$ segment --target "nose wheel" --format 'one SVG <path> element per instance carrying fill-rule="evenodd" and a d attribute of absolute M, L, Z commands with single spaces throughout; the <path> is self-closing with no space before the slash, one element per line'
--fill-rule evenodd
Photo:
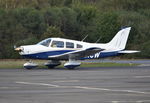
<path fill-rule="evenodd" d="M 43 64 L 46 66 L 50 69 L 51 69 L 59 65 L 61 65 L 61 62 L 59 61 L 51 60 Z M 22 66 L 26 69 L 32 69 L 38 67 L 38 64 L 33 62 L 31 60 L 27 62 Z"/>
<path fill-rule="evenodd" d="M 39 64 L 32 62 L 30 59 L 30 61 L 24 64 L 23 67 L 26 69 L 32 69 L 37 67 L 38 65 Z"/>

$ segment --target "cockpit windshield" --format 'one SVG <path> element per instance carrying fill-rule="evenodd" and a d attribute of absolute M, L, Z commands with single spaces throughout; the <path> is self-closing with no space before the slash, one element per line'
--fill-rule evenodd
<path fill-rule="evenodd" d="M 42 45 L 48 47 L 51 41 L 51 39 L 50 38 L 46 39 L 36 44 L 38 45 Z"/>

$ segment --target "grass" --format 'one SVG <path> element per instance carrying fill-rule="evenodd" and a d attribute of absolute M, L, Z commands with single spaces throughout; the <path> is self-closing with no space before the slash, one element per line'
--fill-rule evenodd
<path fill-rule="evenodd" d="M 26 60 L 21 59 L 17 59 L 13 60 L 15 59 L 11 60 L 13 59 L 4 60 L 6 59 L 2 60 L 4 59 L 0 60 L 0 69 L 3 69 L 1 68 L 5 69 L 6 67 L 6 69 L 13 68 L 11 69 L 19 68 L 23 68 L 23 64 L 27 62 Z M 47 61 L 35 60 L 33 61 L 39 64 L 39 65 L 42 65 L 43 62 L 43 64 Z M 40 67 L 41 67 L 42 66 L 40 66 Z"/>
<path fill-rule="evenodd" d="M 16 60 L 12 59 L 4 60 L 6 59 L 1 59 L 0 62 L 0 69 L 12 69 L 19 68 L 23 68 L 23 64 L 27 62 L 27 61 L 22 59 L 18 59 Z M 136 64 L 129 64 L 125 63 L 127 64 L 123 63 L 88 63 L 82 62 L 81 66 L 79 67 L 110 67 L 125 66 L 136 66 Z M 47 68 L 47 67 L 42 65 L 46 62 L 48 61 L 44 60 L 34 60 L 33 62 L 40 64 L 39 65 L 38 69 L 39 68 Z M 64 68 L 63 65 L 65 63 L 61 63 L 63 64 L 58 67 L 63 68 Z"/>
<path fill-rule="evenodd" d="M 85 63 L 81 64 L 81 67 L 117 67 L 122 66 L 120 67 L 125 66 L 136 66 L 136 64 L 122 63 Z"/>
<path fill-rule="evenodd" d="M 22 68 L 22 66 L 24 62 L 23 60 L 0 60 L 0 68 L 4 68 L 2 69 L 9 68 Z"/>

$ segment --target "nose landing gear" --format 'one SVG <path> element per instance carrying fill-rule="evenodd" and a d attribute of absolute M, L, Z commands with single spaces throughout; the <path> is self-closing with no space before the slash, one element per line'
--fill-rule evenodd
<path fill-rule="evenodd" d="M 23 67 L 26 69 L 32 69 L 37 67 L 38 65 L 39 64 L 32 62 L 30 59 L 30 61 L 24 64 Z"/>

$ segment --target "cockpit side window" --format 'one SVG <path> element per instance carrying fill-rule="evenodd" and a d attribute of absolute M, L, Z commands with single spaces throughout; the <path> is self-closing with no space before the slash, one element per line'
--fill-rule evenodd
<path fill-rule="evenodd" d="M 62 41 L 54 41 L 56 40 L 52 41 L 51 47 L 62 48 L 64 48 L 64 42 Z"/>
<path fill-rule="evenodd" d="M 66 48 L 74 48 L 74 43 L 70 42 L 66 42 Z"/>
<path fill-rule="evenodd" d="M 83 46 L 79 44 L 77 44 L 77 48 L 82 48 Z"/>
<path fill-rule="evenodd" d="M 48 47 L 51 41 L 50 37 L 49 39 L 44 40 L 38 43 L 38 45 L 42 45 Z"/>

